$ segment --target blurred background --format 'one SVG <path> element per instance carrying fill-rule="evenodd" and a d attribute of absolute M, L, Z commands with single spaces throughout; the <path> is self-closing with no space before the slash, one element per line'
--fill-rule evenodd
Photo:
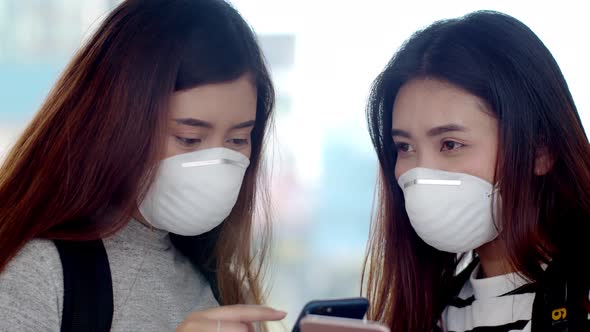
<path fill-rule="evenodd" d="M 290 312 L 283 325 L 272 325 L 273 331 L 289 330 L 304 303 L 313 299 L 358 296 L 360 289 L 360 276 L 368 233 L 376 170 L 376 162 L 367 132 L 364 116 L 365 101 L 372 81 L 393 54 L 414 31 L 438 19 L 456 17 L 477 9 L 496 9 L 517 17 L 535 31 L 555 56 L 567 80 L 585 125 L 590 125 L 590 94 L 587 90 L 590 73 L 588 35 L 590 28 L 583 2 L 553 1 L 410 1 L 374 0 L 352 1 L 322 0 L 236 0 L 232 2 L 256 31 L 270 66 L 278 92 L 276 138 L 273 150 L 273 195 L 275 210 L 275 245 L 269 277 L 270 304 Z M 121 0 L 0 0 L 0 159 L 34 114 L 70 57 L 106 15 Z"/>

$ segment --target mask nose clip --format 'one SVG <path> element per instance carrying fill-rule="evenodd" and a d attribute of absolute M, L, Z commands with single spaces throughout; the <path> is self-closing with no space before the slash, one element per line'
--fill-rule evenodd
<path fill-rule="evenodd" d="M 444 180 L 436 179 L 418 178 L 404 183 L 403 188 L 405 189 L 411 186 L 416 185 L 432 185 L 453 186 L 459 186 L 463 183 L 462 182 L 461 180 Z"/>

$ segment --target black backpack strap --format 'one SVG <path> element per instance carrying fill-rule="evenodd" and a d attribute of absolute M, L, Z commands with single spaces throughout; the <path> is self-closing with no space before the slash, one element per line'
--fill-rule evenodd
<path fill-rule="evenodd" d="M 534 300 L 533 307 L 531 332 L 575 332 L 590 331 L 590 324 L 588 320 L 588 313 L 583 304 L 589 296 L 588 280 L 582 280 L 585 278 L 576 278 L 577 271 L 571 269 L 571 266 L 566 264 L 558 259 L 554 259 L 548 266 L 544 274 Z"/>
<path fill-rule="evenodd" d="M 64 293 L 61 332 L 106 332 L 110 331 L 113 313 L 113 295 L 111 273 L 107 253 L 101 240 L 80 242 L 56 240 L 54 242 L 58 250 L 63 267 Z"/>

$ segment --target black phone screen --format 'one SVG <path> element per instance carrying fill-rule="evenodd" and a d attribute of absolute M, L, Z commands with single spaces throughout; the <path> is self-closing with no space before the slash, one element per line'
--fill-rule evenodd
<path fill-rule="evenodd" d="M 368 309 L 369 305 L 367 298 L 357 297 L 359 298 L 334 299 L 328 300 L 318 300 L 312 301 L 306 304 L 298 317 L 293 329 L 292 332 L 300 332 L 299 323 L 302 318 L 309 314 L 318 315 L 339 317 L 357 319 L 363 319 Z"/>

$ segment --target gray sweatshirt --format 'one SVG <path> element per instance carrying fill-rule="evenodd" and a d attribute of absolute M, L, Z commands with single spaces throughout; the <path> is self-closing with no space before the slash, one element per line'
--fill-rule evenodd
<path fill-rule="evenodd" d="M 108 255 L 112 277 L 114 309 L 112 331 L 173 331 L 191 311 L 213 307 L 218 305 L 207 282 L 198 270 L 181 254 L 171 245 L 169 233 L 157 230 L 151 230 L 136 221 L 131 221 L 126 227 L 113 236 L 103 240 Z M 53 242 L 46 240 L 33 240 L 23 248 L 0 275 L 0 331 L 60 331 L 63 300 L 63 272 L 58 252 Z"/>

